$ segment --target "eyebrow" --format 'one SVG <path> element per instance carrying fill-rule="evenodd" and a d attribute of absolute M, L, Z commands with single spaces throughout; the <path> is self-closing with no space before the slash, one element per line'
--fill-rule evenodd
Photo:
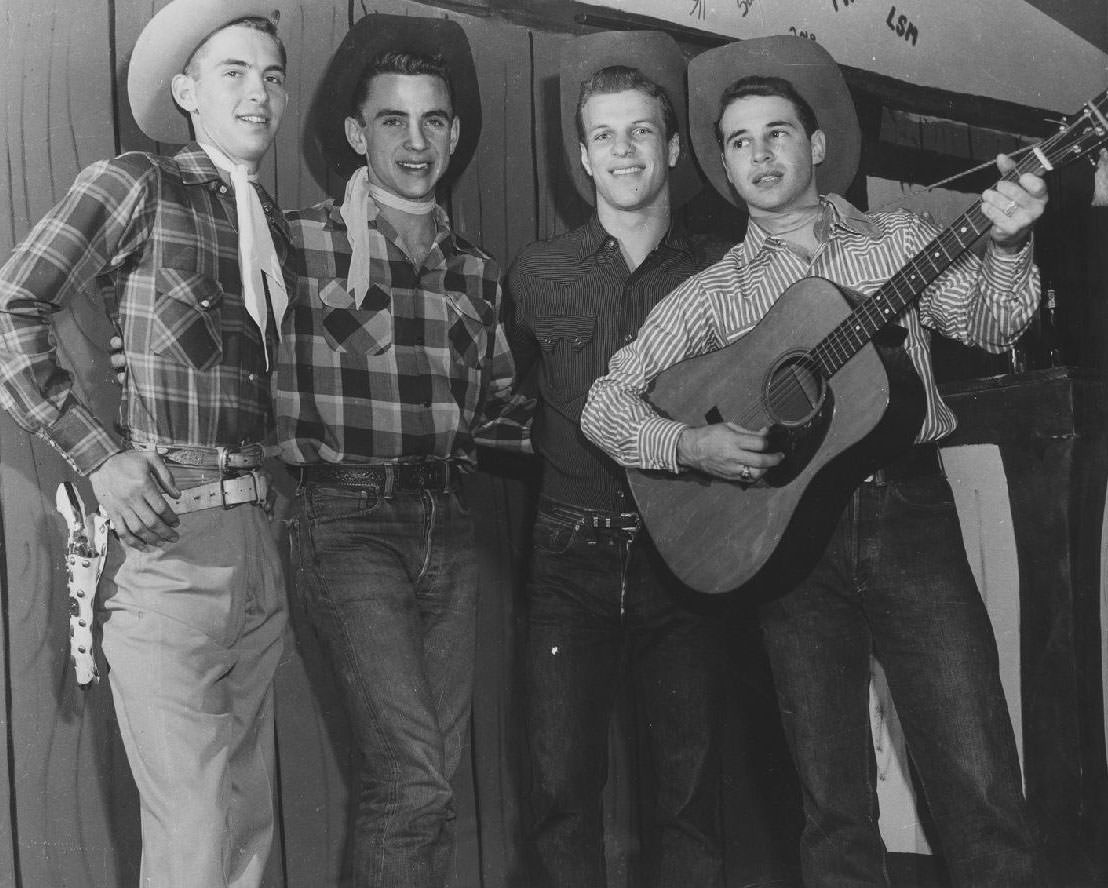
<path fill-rule="evenodd" d="M 250 63 L 242 59 L 232 58 L 228 58 L 215 63 L 220 66 L 229 66 L 252 67 Z M 285 66 L 279 63 L 276 63 L 268 66 L 264 69 L 265 72 L 278 71 L 285 74 Z"/>
<path fill-rule="evenodd" d="M 383 117 L 397 116 L 406 117 L 410 116 L 406 110 L 384 108 L 376 112 L 375 119 L 379 119 Z M 452 119 L 453 113 L 443 109 L 432 109 L 421 114 L 423 118 L 436 116 L 440 116 L 446 119 Z"/>
<path fill-rule="evenodd" d="M 788 127 L 796 130 L 799 126 L 797 122 L 785 119 L 766 122 L 762 129 L 770 129 L 782 127 Z M 725 137 L 725 141 L 729 141 L 739 135 L 750 131 L 744 128 L 740 128 L 727 133 Z"/>

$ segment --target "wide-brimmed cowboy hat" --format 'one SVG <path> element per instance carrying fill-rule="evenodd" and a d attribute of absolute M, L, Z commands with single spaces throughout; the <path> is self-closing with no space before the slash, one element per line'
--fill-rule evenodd
<path fill-rule="evenodd" d="M 360 77 L 367 65 L 385 52 L 396 51 L 441 57 L 449 71 L 455 116 L 460 119 L 460 135 L 447 172 L 448 177 L 456 176 L 466 166 L 477 146 L 482 120 L 478 80 L 469 42 L 464 30 L 456 21 L 440 18 L 371 13 L 356 22 L 338 48 L 323 78 L 313 113 L 313 126 L 328 167 L 347 179 L 366 159 L 354 151 L 346 140 L 344 119 L 351 115 L 351 100 Z"/>
<path fill-rule="evenodd" d="M 140 34 L 130 58 L 127 83 L 129 100 L 136 123 L 147 136 L 159 142 L 182 144 L 190 140 L 189 118 L 176 104 L 171 93 L 171 82 L 174 76 L 183 72 L 190 57 L 205 40 L 230 22 L 247 17 L 267 18 L 275 22 L 279 20 L 284 0 L 173 0 L 153 16 Z"/>
<path fill-rule="evenodd" d="M 854 104 L 839 67 L 825 49 L 811 39 L 786 35 L 753 39 L 730 43 L 704 52 L 691 60 L 688 67 L 690 127 L 693 149 L 702 170 L 714 188 L 733 204 L 740 204 L 724 171 L 715 126 L 720 114 L 720 98 L 725 89 L 740 78 L 753 75 L 783 78 L 789 81 L 814 110 L 819 127 L 826 135 L 826 157 L 815 169 L 819 193 L 844 193 L 856 174 L 860 157 L 861 133 Z"/>
<path fill-rule="evenodd" d="M 676 206 L 686 202 L 700 190 L 702 183 L 689 149 L 687 105 L 685 95 L 685 60 L 675 40 L 667 33 L 650 31 L 609 31 L 584 35 L 567 40 L 563 45 L 560 62 L 560 88 L 561 122 L 565 158 L 578 192 L 590 205 L 596 201 L 593 182 L 580 164 L 580 142 L 576 125 L 576 112 L 582 84 L 601 69 L 612 66 L 634 67 L 665 91 L 676 114 L 680 136 L 681 154 L 669 177 L 671 203 Z"/>

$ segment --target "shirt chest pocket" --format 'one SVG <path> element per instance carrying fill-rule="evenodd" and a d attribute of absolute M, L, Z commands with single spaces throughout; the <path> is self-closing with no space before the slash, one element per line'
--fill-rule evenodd
<path fill-rule="evenodd" d="M 474 299 L 465 294 L 457 293 L 447 293 L 446 300 L 448 332 L 451 354 L 454 360 L 472 369 L 479 369 L 484 365 L 491 333 L 495 329 L 496 319 L 492 306 L 483 299 Z"/>
<path fill-rule="evenodd" d="M 170 361 L 190 366 L 201 371 L 210 369 L 218 364 L 222 356 L 222 315 L 223 291 L 218 281 L 209 276 L 192 271 L 163 266 L 157 270 L 151 351 Z"/>
<path fill-rule="evenodd" d="M 584 397 L 600 368 L 593 366 L 592 345 L 595 333 L 596 317 L 589 315 L 536 316 L 534 323 L 534 331 L 543 353 L 543 375 L 545 382 L 546 396 L 564 404 Z"/>
<path fill-rule="evenodd" d="M 325 339 L 335 352 L 366 356 L 378 356 L 389 350 L 393 341 L 393 319 L 391 299 L 388 293 L 378 286 L 371 286 L 359 306 L 355 305 L 354 297 L 347 291 L 345 280 L 335 279 L 329 281 L 320 288 L 319 297 L 322 304 L 322 326 Z"/>

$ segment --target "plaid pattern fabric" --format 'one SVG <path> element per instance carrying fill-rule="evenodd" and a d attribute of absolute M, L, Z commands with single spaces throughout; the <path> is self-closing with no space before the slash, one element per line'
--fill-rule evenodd
<path fill-rule="evenodd" d="M 74 395 L 71 375 L 57 366 L 50 321 L 52 314 L 82 293 L 102 303 L 122 335 L 127 365 L 120 419 L 123 435 L 137 441 L 198 446 L 223 446 L 264 439 L 271 434 L 270 388 L 260 333 L 243 305 L 238 264 L 234 197 L 205 153 L 193 143 L 171 158 L 135 152 L 94 164 L 82 171 L 64 199 L 40 221 L 0 271 L 0 403 L 21 426 L 49 441 L 85 474 L 122 448 Z M 288 229 L 272 200 L 259 188 L 279 256 L 287 254 Z"/>
<path fill-rule="evenodd" d="M 757 324 L 786 288 L 805 276 L 820 276 L 870 296 L 940 231 L 932 222 L 906 211 L 865 214 L 834 194 L 822 200 L 829 239 L 810 263 L 753 224 L 744 241 L 731 249 L 722 260 L 679 287 L 649 315 L 636 341 L 613 356 L 610 372 L 593 386 L 581 420 L 587 435 L 624 465 L 676 471 L 676 443 L 685 426 L 654 414 L 640 397 L 655 376 L 681 359 L 715 350 L 740 338 Z M 940 396 L 933 373 L 928 327 L 954 339 L 996 353 L 1009 346 L 1029 324 L 1039 301 L 1039 273 L 1033 262 L 1030 242 L 1015 256 L 1000 256 L 989 243 L 983 263 L 971 251 L 963 255 L 923 293 L 917 307 L 908 308 L 896 321 L 908 331 L 905 347 L 926 389 L 927 411 L 917 441 L 938 440 L 955 429 L 955 417 Z"/>
<path fill-rule="evenodd" d="M 359 305 L 345 287 L 352 253 L 340 207 L 328 201 L 288 216 L 293 246 L 290 267 L 297 277 L 280 343 L 275 396 L 278 436 L 283 459 L 292 464 L 332 463 L 429 456 L 475 462 L 476 439 L 512 449 L 529 450 L 528 418 L 534 402 L 511 394 L 514 367 L 499 320 L 501 297 L 498 266 L 490 257 L 452 232 L 442 208 L 435 208 L 436 241 L 418 270 L 399 246 L 397 235 L 370 201 L 369 223 L 371 262 L 369 291 Z"/>

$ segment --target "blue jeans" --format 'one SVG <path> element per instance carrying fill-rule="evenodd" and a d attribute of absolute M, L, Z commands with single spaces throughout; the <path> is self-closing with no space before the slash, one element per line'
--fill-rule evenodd
<path fill-rule="evenodd" d="M 404 492 L 387 499 L 375 490 L 306 485 L 298 493 L 298 513 L 292 524 L 292 556 L 297 592 L 332 665 L 359 753 L 351 843 L 355 888 L 443 888 L 452 860 L 455 813 L 450 780 L 459 765 L 468 732 L 474 658 L 477 587 L 477 567 L 473 520 L 456 493 Z"/>
<path fill-rule="evenodd" d="M 681 587 L 668 571 L 644 532 L 590 529 L 577 520 L 572 509 L 543 500 L 534 531 L 527 665 L 528 731 L 532 768 L 532 847 L 536 872 L 531 888 L 604 888 L 605 872 L 601 799 L 607 776 L 609 726 L 620 667 L 626 665 L 635 705 L 637 735 L 647 741 L 656 791 L 653 818 L 657 839 L 645 842 L 644 878 L 637 885 L 715 888 L 723 884 L 720 812 L 719 726 L 722 694 L 722 641 L 710 599 Z"/>
<path fill-rule="evenodd" d="M 950 487 L 940 474 L 883 484 L 865 483 L 854 494 L 816 568 L 792 590 L 762 607 L 762 622 L 785 730 L 802 785 L 805 821 L 800 852 L 806 887 L 888 886 L 884 846 L 879 832 L 875 765 L 869 721 L 869 658 L 872 651 L 884 668 L 913 763 L 934 822 L 939 849 L 955 886 L 1029 887 L 1045 885 L 1025 807 L 1015 741 L 1000 681 L 995 642 L 988 616 L 967 562 Z"/>

